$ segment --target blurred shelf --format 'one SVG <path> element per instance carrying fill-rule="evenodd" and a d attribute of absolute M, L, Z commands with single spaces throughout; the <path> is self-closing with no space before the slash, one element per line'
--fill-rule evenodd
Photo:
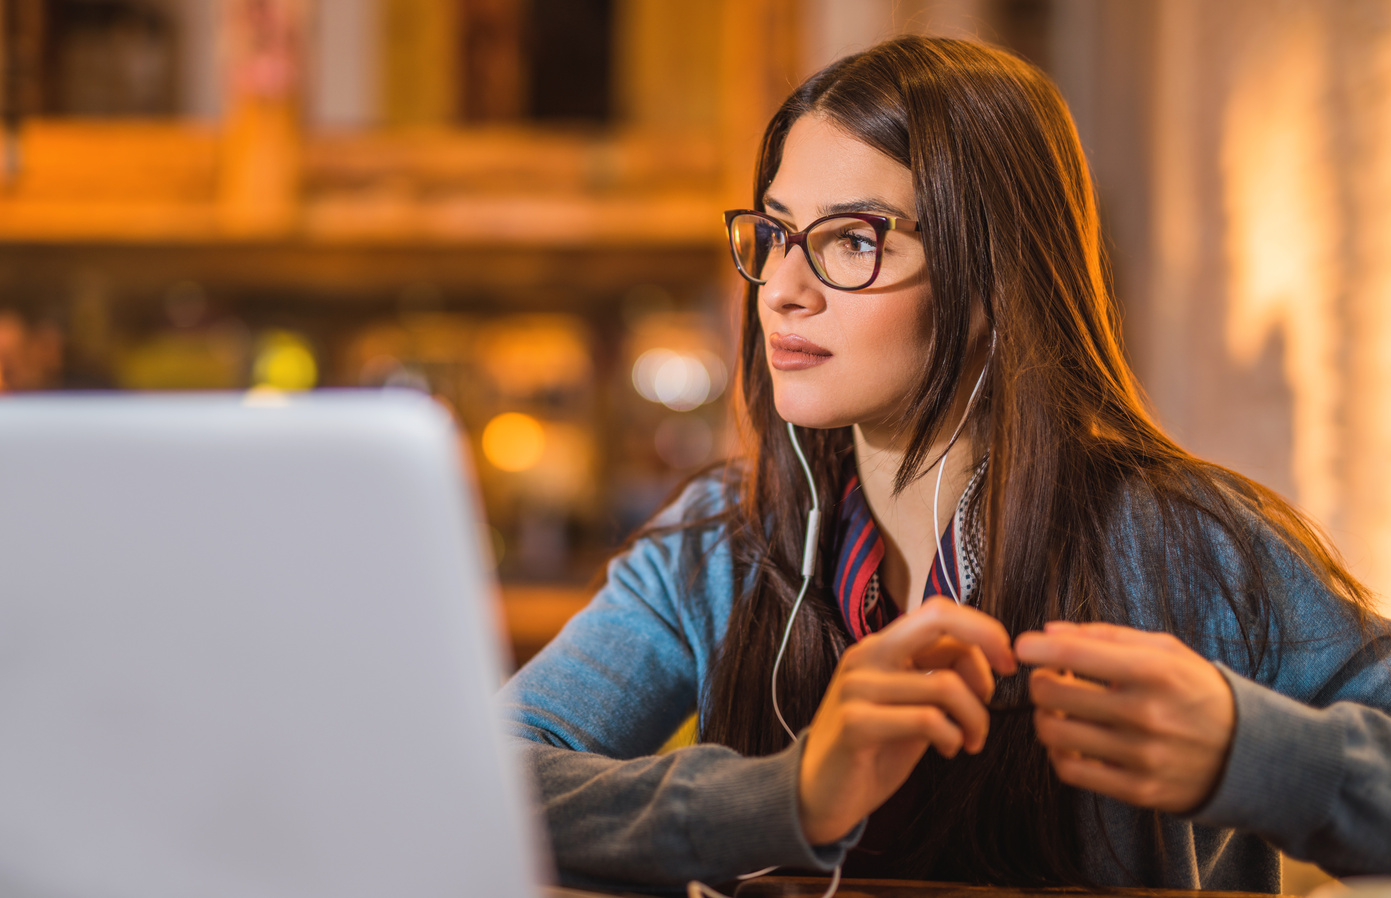
<path fill-rule="evenodd" d="M 705 194 L 678 193 L 616 197 L 501 195 L 483 197 L 466 195 L 424 199 L 367 193 L 359 196 L 339 196 L 308 201 L 301 229 L 308 242 L 391 245 L 418 243 L 455 245 L 595 248 L 617 246 L 636 248 L 720 243 L 721 238 L 720 208 Z"/>
<path fill-rule="evenodd" d="M 404 284 L 429 284 L 465 302 L 486 304 L 504 296 L 509 310 L 572 308 L 590 301 L 608 301 L 639 284 L 652 284 L 673 290 L 694 283 L 706 283 L 729 273 L 726 248 L 707 244 L 647 245 L 639 253 L 624 245 L 592 248 L 454 245 L 423 242 L 376 243 L 283 241 L 124 242 L 104 240 L 0 241 L 0 287 L 19 295 L 44 295 L 86 272 L 95 272 L 122 297 L 160 297 L 170 284 L 188 279 L 247 297 L 264 294 L 278 302 L 298 298 L 311 302 L 331 299 L 334 304 L 375 303 L 397 295 Z"/>
<path fill-rule="evenodd" d="M 0 203 L 51 205 L 57 208 L 103 204 L 164 205 L 208 204 L 215 194 L 219 165 L 220 138 L 218 132 L 210 126 L 170 121 L 115 121 L 72 119 L 32 119 L 24 122 L 19 141 L 20 176 L 16 183 L 0 187 Z M 6 215 L 0 222 L 14 228 Z"/>
<path fill-rule="evenodd" d="M 715 189 L 720 172 L 718 148 L 706 133 L 687 131 L 608 131 L 596 129 L 527 128 L 518 126 L 481 126 L 468 129 L 408 129 L 369 133 L 327 133 L 313 138 L 304 149 L 305 169 L 313 187 L 318 189 L 359 184 L 408 174 L 423 185 L 436 189 L 449 187 L 486 193 L 585 192 L 660 190 L 676 187 Z"/>
<path fill-rule="evenodd" d="M 307 135 L 288 132 L 270 115 L 263 122 L 227 127 L 225 134 L 203 125 L 160 122 L 37 120 L 26 122 L 19 141 L 20 175 L 11 183 L 0 185 L 0 243 L 216 244 L 285 243 L 300 246 L 386 247 L 423 245 L 484 248 L 664 248 L 720 245 L 720 171 L 716 144 L 708 135 L 684 133 L 614 133 L 512 128 Z"/>

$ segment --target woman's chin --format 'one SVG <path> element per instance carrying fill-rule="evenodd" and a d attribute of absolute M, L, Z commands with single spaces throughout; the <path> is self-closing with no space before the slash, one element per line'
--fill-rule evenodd
<path fill-rule="evenodd" d="M 780 402 L 775 400 L 775 407 L 778 414 L 783 420 L 791 423 L 798 427 L 810 429 L 829 429 L 848 426 L 856 422 L 837 414 L 832 410 L 798 403 Z"/>

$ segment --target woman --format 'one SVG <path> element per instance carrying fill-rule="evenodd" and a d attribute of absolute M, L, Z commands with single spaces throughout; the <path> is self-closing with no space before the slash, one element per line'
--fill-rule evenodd
<path fill-rule="evenodd" d="M 697 480 L 610 564 L 608 582 L 590 605 L 504 691 L 542 797 L 559 863 L 568 880 L 660 884 L 723 879 L 772 865 L 924 879 L 1279 890 L 1277 846 L 1338 873 L 1391 872 L 1391 630 L 1312 528 L 1273 492 L 1182 452 L 1150 420 L 1117 344 L 1089 175 L 1066 107 L 1044 75 L 1011 55 L 973 43 L 906 37 L 839 61 L 806 81 L 782 106 L 765 132 L 752 209 L 727 215 L 735 261 L 749 283 L 739 366 L 752 452 Z M 699 710 L 700 745 L 651 755 L 690 710 Z"/>

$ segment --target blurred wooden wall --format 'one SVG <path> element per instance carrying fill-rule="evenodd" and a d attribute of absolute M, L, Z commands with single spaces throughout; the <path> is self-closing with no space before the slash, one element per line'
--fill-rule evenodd
<path fill-rule="evenodd" d="M 1054 71 L 1075 112 L 1098 179 L 1130 354 L 1162 420 L 1187 448 L 1272 486 L 1307 510 L 1334 538 L 1356 573 L 1385 598 L 1391 592 L 1391 345 L 1391 157 L 1385 152 L 1391 120 L 1391 5 L 1379 0 L 1334 0 L 1276 5 L 1250 0 L 1212 4 L 1191 0 L 1113 4 L 1089 0 L 1056 0 Z"/>

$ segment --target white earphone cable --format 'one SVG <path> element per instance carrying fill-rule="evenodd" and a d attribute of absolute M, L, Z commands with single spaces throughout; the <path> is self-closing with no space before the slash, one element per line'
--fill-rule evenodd
<path fill-rule="evenodd" d="M 948 443 L 947 448 L 937 462 L 938 469 L 933 496 L 933 509 L 934 535 L 936 539 L 940 540 L 942 532 L 940 525 L 938 507 L 942 480 L 948 454 L 960 435 L 969 418 L 989 364 L 989 358 L 983 367 L 968 400 L 968 404 L 962 418 Z M 961 603 L 960 595 L 951 577 L 946 576 L 946 584 L 951 597 L 957 604 Z M 909 596 L 909 611 L 917 607 L 922 603 L 922 596 Z M 992 331 L 992 355 L 993 357 L 994 339 Z"/>
<path fill-rule="evenodd" d="M 819 496 L 812 471 L 798 440 L 795 427 L 791 422 L 787 422 L 787 430 L 793 447 L 807 480 L 812 500 L 812 507 L 808 513 L 801 572 L 802 580 L 797 596 L 790 611 L 774 662 L 770 684 L 772 705 L 777 719 L 792 740 L 796 741 L 796 735 L 781 713 L 777 687 L 779 671 L 796 617 L 804 600 L 815 569 L 815 555 L 819 536 L 820 518 Z M 934 528 L 937 533 L 941 532 L 937 509 L 943 472 L 946 465 L 946 455 L 959 437 L 972 410 L 989 362 L 979 375 L 968 402 L 967 408 L 938 464 L 939 468 L 934 491 L 933 510 Z M 687 898 L 725 898 L 720 894 L 702 882 L 692 880 L 687 885 Z M 839 886 L 842 868 L 838 865 L 834 869 L 828 888 L 820 898 L 832 898 Z M 742 882 L 762 876 L 778 868 L 772 867 L 737 877 Z M 960 598 L 953 584 L 948 579 L 948 587 L 955 601 L 960 602 Z M 922 601 L 919 596 L 913 607 Z M 992 356 L 994 340 L 992 333 Z"/>
<path fill-rule="evenodd" d="M 808 482 L 812 498 L 812 507 L 808 515 L 801 572 L 802 582 L 796 599 L 790 611 L 772 671 L 770 687 L 774 712 L 790 739 L 796 741 L 796 736 L 780 710 L 777 686 L 779 669 L 789 641 L 792 627 L 807 591 L 815 568 L 815 552 L 819 535 L 820 516 L 819 497 L 812 472 L 797 438 L 794 425 L 789 421 L 787 426 L 790 439 Z M 687 898 L 726 898 L 702 882 L 692 880 L 687 885 Z M 832 898 L 838 888 L 841 876 L 841 868 L 838 864 L 834 869 L 828 888 L 821 898 Z M 742 882 L 757 878 L 773 871 L 778 867 L 770 867 L 737 877 Z"/>
<path fill-rule="evenodd" d="M 704 883 L 693 880 L 687 883 L 687 898 L 727 898 Z M 832 898 L 838 888 L 841 877 L 841 868 L 838 864 L 834 869 L 827 889 L 819 898 Z M 741 883 L 758 877 L 778 868 L 769 868 L 763 871 L 738 877 Z M 735 887 L 735 895 L 737 896 L 739 888 Z"/>
<path fill-rule="evenodd" d="M 791 442 L 808 482 L 812 499 L 812 507 L 808 514 L 801 573 L 802 581 L 798 594 L 789 614 L 773 667 L 770 686 L 773 708 L 778 720 L 791 739 L 795 741 L 796 735 L 785 719 L 780 709 L 777 686 L 779 669 L 787 647 L 794 622 L 806 595 L 815 566 L 815 552 L 819 535 L 820 516 L 819 497 L 812 472 L 797 438 L 794 425 L 788 421 L 787 428 Z"/>

